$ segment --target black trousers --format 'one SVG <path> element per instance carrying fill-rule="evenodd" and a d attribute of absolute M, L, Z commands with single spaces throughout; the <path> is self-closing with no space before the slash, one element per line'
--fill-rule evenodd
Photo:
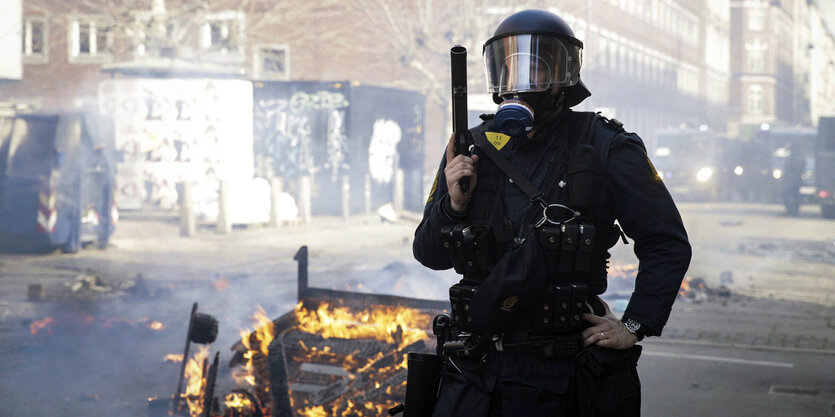
<path fill-rule="evenodd" d="M 433 417 L 565 417 L 572 416 L 568 393 L 569 379 L 563 375 L 553 375 L 553 381 L 563 381 L 558 383 L 538 384 L 535 379 L 527 380 L 523 377 L 516 378 L 506 372 L 491 373 L 487 368 L 487 375 L 458 368 L 448 362 L 444 364 L 443 377 Z"/>
<path fill-rule="evenodd" d="M 626 350 L 615 350 L 592 346 L 583 349 L 575 358 L 559 360 L 539 359 L 531 356 L 491 351 L 483 357 L 463 359 L 445 358 L 442 379 L 433 417 L 577 417 L 640 417 L 641 399 L 641 388 L 637 370 L 637 363 L 642 350 L 640 344 Z"/>

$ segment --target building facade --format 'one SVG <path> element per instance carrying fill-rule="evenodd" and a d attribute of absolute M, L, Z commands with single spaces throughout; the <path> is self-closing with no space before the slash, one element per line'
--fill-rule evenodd
<path fill-rule="evenodd" d="M 98 83 L 120 71 L 105 72 L 101 69 L 157 68 L 156 76 L 166 76 L 164 68 L 222 68 L 226 74 L 254 80 L 342 80 L 415 90 L 426 96 L 427 172 L 432 172 L 446 142 L 449 128 L 448 47 L 459 43 L 470 49 L 470 92 L 486 92 L 481 67 L 481 46 L 504 17 L 524 8 L 547 8 L 566 18 L 585 45 L 582 78 L 593 94 L 579 109 L 598 110 L 625 123 L 626 129 L 639 133 L 651 147 L 658 129 L 699 127 L 735 137 L 743 126 L 813 124 L 819 115 L 831 113 L 834 72 L 832 37 L 814 3 L 801 0 L 658 0 L 458 1 L 422 0 L 394 7 L 387 0 L 355 0 L 349 3 L 335 0 L 274 2 L 263 0 L 240 3 L 227 0 L 184 2 L 141 0 L 127 6 L 101 0 L 2 0 L 22 5 L 22 20 L 15 43 L 22 58 L 22 77 L 0 80 L 0 99 L 47 109 L 75 108 L 96 102 Z"/>
<path fill-rule="evenodd" d="M 817 125 L 820 117 L 835 117 L 835 36 L 832 28 L 827 25 L 822 10 L 814 3 L 810 3 L 808 10 L 809 32 L 809 42 L 805 45 L 805 49 L 808 61 L 808 78 L 806 82 L 808 94 L 808 110 L 811 124 Z"/>
<path fill-rule="evenodd" d="M 747 128 L 762 126 L 790 126 L 795 124 L 797 119 L 795 104 L 795 58 L 796 54 L 795 23 L 797 10 L 794 6 L 794 1 L 745 0 L 732 2 L 731 63 L 733 73 L 731 83 L 731 115 L 743 134 Z M 802 74 L 802 67 L 797 72 Z"/>
<path fill-rule="evenodd" d="M 638 132 L 650 146 L 654 141 L 656 130 L 683 126 L 701 126 L 721 132 L 726 131 L 728 91 L 730 73 L 729 61 L 730 39 L 729 4 L 727 0 L 680 1 L 670 0 L 596 0 L 591 3 L 592 11 L 585 16 L 568 16 L 586 43 L 583 76 L 593 93 L 585 108 L 603 109 L 603 113 L 618 118 L 631 130 Z"/>

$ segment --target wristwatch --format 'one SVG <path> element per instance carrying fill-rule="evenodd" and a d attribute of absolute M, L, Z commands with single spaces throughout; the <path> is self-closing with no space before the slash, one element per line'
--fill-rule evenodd
<path fill-rule="evenodd" d="M 623 323 L 627 330 L 638 338 L 638 341 L 641 341 L 645 336 L 645 330 L 640 323 L 632 319 L 627 319 L 623 321 Z"/>

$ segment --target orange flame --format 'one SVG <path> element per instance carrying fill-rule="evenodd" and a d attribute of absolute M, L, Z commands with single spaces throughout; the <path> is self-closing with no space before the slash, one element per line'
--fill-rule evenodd
<path fill-rule="evenodd" d="M 332 307 L 327 303 L 323 303 L 314 311 L 305 310 L 300 303 L 296 310 L 296 314 L 299 324 L 299 330 L 309 333 L 318 334 L 326 338 L 374 339 L 388 342 L 402 348 L 423 339 L 428 338 L 425 329 L 429 323 L 429 316 L 414 309 L 386 306 L 380 306 L 357 313 L 351 313 L 347 307 Z"/>
<path fill-rule="evenodd" d="M 428 339 L 427 329 L 431 320 L 430 316 L 415 309 L 393 306 L 374 306 L 360 312 L 352 312 L 346 307 L 338 307 L 323 303 L 314 310 L 307 309 L 300 302 L 295 312 L 298 323 L 298 330 L 328 338 L 372 339 L 384 341 L 393 345 L 391 350 L 378 352 L 373 358 L 358 359 L 353 353 L 343 357 L 331 352 L 329 345 L 321 348 L 309 347 L 300 341 L 300 346 L 304 352 L 304 362 L 337 364 L 350 372 L 348 378 L 353 379 L 363 374 L 371 384 L 370 390 L 381 390 L 384 386 L 378 381 L 383 381 L 406 367 L 407 357 L 402 349 L 420 340 Z M 383 415 L 391 405 L 375 404 L 371 401 L 357 402 L 347 398 L 334 402 L 328 411 L 321 405 L 294 404 L 295 400 L 291 395 L 291 404 L 299 415 L 310 417 L 333 416 L 337 417 Z M 384 391 L 386 395 L 393 395 L 393 389 L 403 389 L 405 382 L 404 383 L 386 387 Z"/>
<path fill-rule="evenodd" d="M 209 350 L 208 346 L 201 346 L 199 351 L 194 354 L 189 360 L 186 365 L 185 370 L 186 387 L 185 392 L 180 395 L 186 399 L 189 409 L 189 413 L 191 417 L 201 417 L 203 409 L 202 395 L 206 383 L 203 366 L 204 361 L 208 358 Z"/>
<path fill-rule="evenodd" d="M 637 273 L 638 265 L 633 263 L 623 265 L 612 262 L 608 268 L 608 277 L 618 279 L 625 279 L 634 278 Z"/>
<path fill-rule="evenodd" d="M 158 321 L 153 321 L 147 324 L 147 326 L 152 330 L 156 331 L 160 331 L 165 330 L 165 328 L 164 324 Z"/>
<path fill-rule="evenodd" d="M 305 409 L 301 411 L 303 416 L 308 417 L 329 417 L 323 406 L 316 406 L 314 407 Z"/>
<path fill-rule="evenodd" d="M 47 318 L 35 321 L 30 326 L 30 331 L 32 335 L 36 335 L 40 331 L 44 329 L 49 328 L 49 332 L 51 332 L 51 326 L 55 325 L 56 321 L 53 317 L 47 317 Z"/>
<path fill-rule="evenodd" d="M 212 282 L 213 287 L 214 287 L 217 292 L 221 292 L 227 289 L 230 285 L 228 278 L 224 277 L 222 277 L 217 280 Z"/>
<path fill-rule="evenodd" d="M 235 392 L 233 392 L 226 395 L 224 402 L 227 408 L 234 409 L 240 411 L 246 410 L 250 410 L 253 408 L 253 404 L 249 398 L 245 395 Z"/>
<path fill-rule="evenodd" d="M 690 292 L 691 288 L 690 281 L 691 283 L 691 278 L 689 277 L 685 277 L 682 282 L 681 286 L 678 293 L 680 297 L 687 297 L 687 294 Z"/>
<path fill-rule="evenodd" d="M 184 355 L 180 354 L 167 354 L 164 358 L 165 363 L 166 362 L 170 362 L 179 363 L 183 361 Z"/>
<path fill-rule="evenodd" d="M 266 314 L 265 310 L 259 305 L 251 318 L 253 322 L 253 327 L 255 330 L 244 329 L 240 331 L 241 341 L 248 351 L 243 354 L 247 362 L 242 373 L 233 373 L 233 377 L 238 385 L 248 384 L 255 387 L 255 381 L 253 360 L 254 354 L 259 352 L 264 355 L 268 355 L 269 346 L 275 336 L 275 331 L 273 322 Z M 252 342 L 253 337 L 257 343 L 257 350 L 253 350 Z"/>

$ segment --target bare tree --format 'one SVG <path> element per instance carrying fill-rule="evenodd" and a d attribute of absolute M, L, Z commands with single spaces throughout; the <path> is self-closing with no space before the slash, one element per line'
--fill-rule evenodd
<path fill-rule="evenodd" d="M 378 32 L 380 37 L 402 65 L 412 70 L 413 78 L 400 82 L 416 85 L 435 105 L 448 106 L 449 48 L 457 44 L 467 47 L 470 52 L 468 71 L 470 91 L 479 91 L 484 83 L 481 64 L 481 47 L 501 20 L 514 12 L 534 7 L 565 8 L 575 12 L 585 7 L 583 0 L 548 2 L 533 0 L 514 1 L 510 0 L 462 0 L 453 2 L 440 0 L 418 0 L 395 2 L 384 0 L 356 0 L 370 24 L 370 29 Z"/>

